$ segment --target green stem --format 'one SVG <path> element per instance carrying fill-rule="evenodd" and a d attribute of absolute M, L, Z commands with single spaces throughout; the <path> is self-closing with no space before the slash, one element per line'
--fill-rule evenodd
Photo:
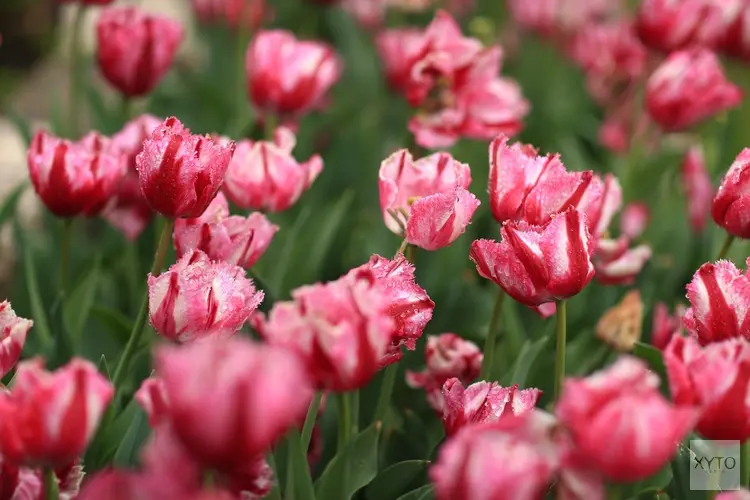
<path fill-rule="evenodd" d="M 483 358 L 480 375 L 480 380 L 488 380 L 492 370 L 496 348 L 498 333 L 498 325 L 504 300 L 506 295 L 502 289 L 498 289 L 498 291 L 494 305 L 493 310 L 483 351 Z"/>
<path fill-rule="evenodd" d="M 373 422 L 381 421 L 385 418 L 392 395 L 398 370 L 398 365 L 395 363 L 388 366 L 385 370 L 381 386 L 380 393 L 373 419 Z"/>
<path fill-rule="evenodd" d="M 360 396 L 359 389 L 351 392 L 350 400 L 351 416 L 351 421 L 350 425 L 349 436 L 356 436 L 359 432 L 359 422 Z"/>
<path fill-rule="evenodd" d="M 274 141 L 274 133 L 276 129 L 278 120 L 276 116 L 270 113 L 269 113 L 264 116 L 264 136 L 265 140 L 270 141 Z"/>
<path fill-rule="evenodd" d="M 128 341 L 115 371 L 112 381 L 113 385 L 118 389 L 122 383 L 136 349 L 140 341 L 145 325 L 148 312 L 148 289 L 144 296 L 138 316 L 132 330 Z M 156 250 L 151 272 L 152 276 L 158 276 L 163 266 L 166 254 L 172 240 L 172 232 L 174 225 L 174 219 L 166 219 L 162 229 L 160 240 Z"/>
<path fill-rule="evenodd" d="M 555 384 L 554 389 L 555 401 L 560 396 L 565 375 L 566 347 L 566 304 L 565 300 L 559 300 L 556 302 L 557 326 L 557 330 L 556 334 L 557 340 L 556 353 L 555 376 Z"/>
<path fill-rule="evenodd" d="M 741 452 L 740 461 L 741 471 L 740 484 L 743 488 L 748 489 L 750 488 L 750 440 L 746 440 L 741 446 Z"/>
<path fill-rule="evenodd" d="M 338 453 L 343 452 L 347 444 L 352 426 L 351 421 L 351 407 L 350 394 L 345 392 L 339 394 L 339 399 L 338 403 L 339 411 L 339 423 L 338 446 Z"/>
<path fill-rule="evenodd" d="M 213 489 L 215 485 L 215 478 L 214 474 L 212 470 L 205 470 L 203 474 L 203 483 L 204 489 L 209 490 Z"/>
<path fill-rule="evenodd" d="M 131 116 L 132 100 L 127 96 L 122 96 L 121 105 L 121 113 L 123 122 L 127 122 L 130 120 Z"/>
<path fill-rule="evenodd" d="M 734 235 L 727 234 L 723 244 L 717 256 L 716 260 L 720 260 L 726 257 L 735 239 Z"/>
<path fill-rule="evenodd" d="M 397 251 L 397 255 L 400 254 L 405 254 L 405 253 L 409 247 L 408 241 L 405 237 L 404 239 L 399 247 Z M 407 256 L 407 260 L 409 260 L 408 258 Z"/>
<path fill-rule="evenodd" d="M 620 500 L 622 497 L 622 490 L 620 486 L 615 484 L 610 484 L 607 489 L 607 494 L 606 496 L 607 500 Z"/>
<path fill-rule="evenodd" d="M 319 391 L 314 395 L 309 407 L 302 430 L 301 439 L 301 445 L 303 450 L 307 450 L 309 446 L 310 441 L 317 417 L 318 412 L 322 399 L 323 393 Z"/>
<path fill-rule="evenodd" d="M 79 98 L 81 86 L 81 36 L 83 29 L 85 18 L 86 6 L 82 4 L 76 7 L 75 17 L 72 29 L 70 52 L 69 102 L 68 117 L 69 132 L 71 137 L 77 138 L 78 134 L 78 118 L 82 111 L 79 106 Z"/>
<path fill-rule="evenodd" d="M 58 500 L 59 497 L 58 484 L 57 478 L 55 474 L 54 469 L 50 468 L 45 468 L 43 472 L 43 480 L 44 496 L 45 500 Z"/>
<path fill-rule="evenodd" d="M 60 252 L 60 271 L 59 292 L 64 298 L 67 288 L 69 269 L 69 264 L 70 244 L 73 220 L 73 218 L 65 218 L 63 221 L 63 226 L 61 235 Z"/>

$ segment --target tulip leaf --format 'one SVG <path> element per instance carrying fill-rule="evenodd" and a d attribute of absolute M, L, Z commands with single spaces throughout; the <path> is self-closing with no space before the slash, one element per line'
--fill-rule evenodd
<path fill-rule="evenodd" d="M 381 472 L 370 484 L 367 489 L 367 498 L 370 500 L 379 500 L 392 498 L 396 498 L 405 491 L 408 486 L 422 473 L 425 471 L 429 461 L 423 460 L 406 460 L 392 465 Z"/>
<path fill-rule="evenodd" d="M 124 435 L 114 455 L 113 462 L 116 467 L 128 467 L 136 464 L 140 448 L 147 436 L 149 430 L 145 413 L 140 407 L 137 407 L 130 425 Z"/>
<path fill-rule="evenodd" d="M 98 371 L 103 375 L 109 380 L 111 380 L 111 377 L 108 365 L 106 358 L 104 354 L 102 354 L 99 361 L 98 366 Z"/>
<path fill-rule="evenodd" d="M 302 449 L 300 431 L 297 429 L 293 429 L 288 433 L 287 442 L 289 443 L 288 450 L 291 465 L 290 470 L 287 470 L 287 483 L 288 487 L 284 492 L 284 498 L 292 498 L 295 500 L 315 500 L 315 494 L 307 458 L 306 451 Z M 289 491 L 290 487 L 294 491 Z"/>
<path fill-rule="evenodd" d="M 380 433 L 380 423 L 375 423 L 351 439 L 345 449 L 333 457 L 316 483 L 315 488 L 316 498 L 325 499 L 348 500 L 360 489 L 369 484 L 377 476 L 378 462 L 378 444 Z M 347 478 L 347 484 L 340 485 L 342 476 Z"/>
<path fill-rule="evenodd" d="M 521 350 L 517 357 L 517 360 L 510 375 L 510 378 L 505 385 L 512 385 L 517 384 L 524 389 L 531 368 L 533 364 L 542 352 L 548 341 L 549 337 L 546 336 L 534 341 L 529 340 L 525 341 Z"/>
<path fill-rule="evenodd" d="M 25 242 L 16 220 L 14 226 L 16 236 L 16 240 L 23 249 L 23 256 L 24 276 L 29 298 L 31 310 L 33 316 L 34 324 L 32 332 L 36 336 L 40 338 L 42 344 L 48 348 L 52 348 L 52 335 L 47 316 L 39 290 L 35 266 L 32 253 L 30 247 Z"/>
<path fill-rule="evenodd" d="M 277 298 L 282 293 L 286 275 L 291 261 L 293 250 L 297 244 L 300 233 L 312 212 L 310 206 L 305 205 L 298 215 L 291 229 L 285 235 L 284 246 L 279 255 L 278 263 L 275 268 L 272 281 L 270 285 L 274 293 Z"/>
<path fill-rule="evenodd" d="M 650 345 L 640 342 L 636 342 L 632 354 L 646 362 L 651 370 L 657 373 L 661 379 L 662 387 L 666 387 L 666 382 L 667 380 L 665 367 L 661 351 Z"/>
<path fill-rule="evenodd" d="M 31 144 L 33 137 L 33 133 L 29 121 L 18 113 L 15 109 L 9 107 L 4 110 L 4 115 L 13 125 L 16 130 L 23 140 L 26 147 L 27 147 Z"/>
<path fill-rule="evenodd" d="M 101 94 L 93 84 L 89 84 L 86 89 L 86 93 L 87 103 L 93 119 L 93 128 L 100 131 L 105 134 L 111 134 L 117 131 L 117 127 L 120 123 L 119 117 L 115 116 L 116 114 L 109 110 Z"/>
<path fill-rule="evenodd" d="M 429 484 L 420 487 L 397 498 L 397 500 L 425 500 L 430 499 L 434 497 L 434 489 L 433 485 Z"/>
<path fill-rule="evenodd" d="M 0 228 L 9 219 L 15 215 L 19 201 L 28 186 L 28 182 L 24 181 L 16 186 L 7 197 L 0 206 Z"/>
<path fill-rule="evenodd" d="M 112 333 L 116 340 L 124 346 L 127 342 L 129 338 L 132 326 L 132 321 L 117 310 L 101 306 L 96 305 L 91 308 L 91 315 L 103 326 Z"/>
<path fill-rule="evenodd" d="M 101 275 L 99 258 L 97 258 L 93 265 L 85 276 L 65 299 L 63 307 L 63 318 L 67 331 L 75 340 L 80 341 L 83 330 L 91 312 L 99 285 Z"/>
<path fill-rule="evenodd" d="M 326 257 L 330 254 L 331 246 L 334 241 L 335 237 L 341 229 L 342 222 L 349 211 L 349 207 L 354 199 L 354 192 L 348 189 L 333 206 L 330 210 L 326 211 L 324 221 L 316 227 L 314 244 L 309 250 L 307 262 L 305 268 L 308 278 L 302 282 L 315 280 L 319 275 Z"/>
<path fill-rule="evenodd" d="M 706 492 L 691 489 L 690 484 L 690 475 L 692 463 L 692 451 L 686 446 L 680 444 L 677 453 L 670 463 L 671 472 L 673 477 L 667 488 L 670 498 L 682 500 L 697 500 L 706 498 Z"/>
<path fill-rule="evenodd" d="M 652 499 L 655 492 L 665 490 L 672 479 L 672 470 L 669 464 L 666 464 L 661 470 L 646 479 L 633 483 L 621 486 L 622 498 L 638 498 L 642 495 L 651 494 Z"/>

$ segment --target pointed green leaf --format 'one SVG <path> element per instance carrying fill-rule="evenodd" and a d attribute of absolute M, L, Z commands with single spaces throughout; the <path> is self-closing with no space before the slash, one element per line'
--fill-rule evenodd
<path fill-rule="evenodd" d="M 119 341 L 124 345 L 128 341 L 132 327 L 132 321 L 117 310 L 95 305 L 91 310 L 91 315 L 95 318 Z"/>
<path fill-rule="evenodd" d="M 506 385 L 512 385 L 517 384 L 522 388 L 526 386 L 526 382 L 530 371 L 533 364 L 544 349 L 548 341 L 549 337 L 546 336 L 534 341 L 527 340 L 522 347 Z"/>
<path fill-rule="evenodd" d="M 434 490 L 433 485 L 429 484 L 416 489 L 397 498 L 397 500 L 425 500 L 430 499 L 434 497 Z"/>
<path fill-rule="evenodd" d="M 298 429 L 291 429 L 287 437 L 289 448 L 291 470 L 287 471 L 288 476 L 287 483 L 294 491 L 284 490 L 284 498 L 298 500 L 315 500 L 315 493 L 306 454 L 306 450 L 302 449 L 300 433 Z"/>
<path fill-rule="evenodd" d="M 632 354 L 646 362 L 651 370 L 655 371 L 659 376 L 662 382 L 662 386 L 666 386 L 666 371 L 661 351 L 650 345 L 640 342 L 636 342 Z"/>
<path fill-rule="evenodd" d="M 341 224 L 354 198 L 354 192 L 348 189 L 326 214 L 321 224 L 319 230 L 316 230 L 314 243 L 308 254 L 309 256 L 305 269 L 310 280 L 315 279 L 319 274 L 336 235 L 341 228 Z"/>
<path fill-rule="evenodd" d="M 124 435 L 115 453 L 113 462 L 116 467 L 129 467 L 137 463 L 138 453 L 149 432 L 145 412 L 138 406 L 131 424 Z"/>
<path fill-rule="evenodd" d="M 111 377 L 107 362 L 104 354 L 102 354 L 99 361 L 98 368 L 99 372 L 105 376 L 109 380 L 111 380 Z"/>
<path fill-rule="evenodd" d="M 397 498 L 414 480 L 417 476 L 425 471 L 430 461 L 422 460 L 406 460 L 392 465 L 381 472 L 372 482 L 367 489 L 367 498 L 370 500 L 379 500 L 391 498 Z"/>
<path fill-rule="evenodd" d="M 29 296 L 34 323 L 34 328 L 33 333 L 40 338 L 43 344 L 49 348 L 52 344 L 52 335 L 47 316 L 38 287 L 36 272 L 32 255 L 29 246 L 22 243 L 23 248 L 24 274 Z M 17 240 L 22 241 L 19 237 L 17 232 Z"/>
<path fill-rule="evenodd" d="M 286 233 L 285 237 L 284 246 L 279 255 L 278 263 L 274 272 L 271 288 L 274 292 L 276 297 L 283 291 L 283 287 L 288 268 L 292 257 L 292 252 L 296 245 L 301 231 L 312 212 L 311 207 L 306 205 L 300 212 L 296 219 L 294 224 L 290 230 Z"/>
<path fill-rule="evenodd" d="M 99 259 L 97 259 L 92 267 L 86 275 L 65 300 L 63 311 L 63 319 L 68 332 L 76 339 L 80 339 L 84 327 L 88 319 L 95 300 L 101 275 L 99 264 Z"/>
<path fill-rule="evenodd" d="M 117 121 L 119 123 L 119 118 L 114 117 L 115 113 L 111 112 L 108 108 L 102 96 L 94 85 L 88 85 L 86 89 L 86 96 L 87 102 L 93 121 L 93 128 L 101 131 L 106 134 L 110 134 L 114 132 L 113 127 Z"/>
<path fill-rule="evenodd" d="M 23 181 L 16 187 L 10 193 L 0 206 L 0 228 L 9 219 L 15 215 L 20 199 L 28 185 L 27 181 Z"/>
<path fill-rule="evenodd" d="M 316 498 L 323 499 L 349 500 L 358 490 L 367 485 L 376 477 L 378 466 L 378 444 L 380 433 L 380 424 L 376 423 L 367 428 L 352 439 L 343 451 L 334 456 L 315 485 Z M 341 477 L 348 476 L 348 484 L 340 485 Z M 348 474 L 343 473 L 348 467 Z"/>
<path fill-rule="evenodd" d="M 33 136 L 32 130 L 29 122 L 26 118 L 22 116 L 13 108 L 6 108 L 4 114 L 7 119 L 11 122 L 16 130 L 23 140 L 26 147 L 27 147 L 31 144 Z"/>

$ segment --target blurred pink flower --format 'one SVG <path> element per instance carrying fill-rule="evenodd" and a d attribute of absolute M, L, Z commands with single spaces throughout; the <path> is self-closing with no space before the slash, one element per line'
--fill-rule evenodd
<path fill-rule="evenodd" d="M 27 334 L 33 325 L 33 321 L 29 319 L 18 317 L 12 308 L 11 303 L 7 301 L 0 302 L 0 377 L 4 377 L 8 373 L 9 373 L 18 361 L 20 357 L 26 340 Z"/>
<path fill-rule="evenodd" d="M 670 315 L 668 307 L 664 303 L 660 302 L 655 305 L 653 315 L 651 337 L 651 344 L 659 350 L 664 350 L 672 338 L 682 334 L 682 321 L 686 308 L 681 304 L 676 306 L 674 310 L 674 314 Z"/>
<path fill-rule="evenodd" d="M 632 240 L 638 238 L 645 230 L 648 224 L 650 217 L 650 212 L 648 207 L 645 203 L 636 201 L 628 204 L 624 208 L 620 217 L 620 230 L 621 234 Z"/>
<path fill-rule="evenodd" d="M 576 0 L 509 0 L 508 7 L 513 20 L 518 24 L 526 29 L 536 31 L 545 35 L 551 35 L 573 33 L 596 21 L 605 17 L 615 10 L 617 3 L 610 0 L 590 0 L 583 2 Z"/>
<path fill-rule="evenodd" d="M 265 0 L 192 0 L 191 4 L 194 12 L 198 20 L 204 24 L 219 24 L 224 23 L 233 29 L 239 29 L 252 30 L 258 28 L 262 23 L 269 10 Z"/>
<path fill-rule="evenodd" d="M 687 203 L 688 219 L 693 230 L 698 233 L 702 232 L 708 220 L 712 207 L 712 201 L 714 194 L 714 187 L 706 168 L 702 148 L 698 146 L 692 146 L 685 155 L 681 167 L 681 175 Z"/>
<path fill-rule="evenodd" d="M 598 282 L 609 285 L 615 285 L 632 284 L 652 255 L 650 246 L 643 244 L 630 249 L 628 237 L 622 236 L 616 240 L 602 238 L 598 240 L 592 261 L 596 272 L 595 277 Z"/>
<path fill-rule="evenodd" d="M 750 175 L 750 148 L 745 148 L 736 158 L 724 176 L 712 202 L 711 209 L 711 215 L 716 223 L 731 235 L 743 238 L 750 238 L 750 220 L 747 216 L 750 205 L 750 196 L 748 190 Z M 704 178 L 700 183 L 706 183 Z M 701 191 L 702 196 L 706 194 Z"/>

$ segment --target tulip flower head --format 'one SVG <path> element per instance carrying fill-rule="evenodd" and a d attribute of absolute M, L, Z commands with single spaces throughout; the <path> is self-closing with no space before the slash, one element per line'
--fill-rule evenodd
<path fill-rule="evenodd" d="M 27 334 L 33 325 L 33 321 L 22 317 L 18 317 L 8 301 L 2 301 L 0 304 L 0 376 L 4 376 L 9 373 L 19 359 L 24 346 Z"/>
<path fill-rule="evenodd" d="M 687 203 L 688 219 L 693 230 L 697 233 L 702 232 L 712 211 L 712 199 L 714 195 L 714 187 L 706 167 L 702 147 L 694 146 L 689 149 L 684 158 L 681 167 L 681 177 Z M 716 210 L 721 213 L 722 208 Z M 720 221 L 722 215 L 718 213 Z"/>
<path fill-rule="evenodd" d="M 711 214 L 715 222 L 730 234 L 742 238 L 750 238 L 750 223 L 745 215 L 750 205 L 750 196 L 746 192 L 750 175 L 750 148 L 745 148 L 736 158 L 725 175 L 711 205 Z"/>

